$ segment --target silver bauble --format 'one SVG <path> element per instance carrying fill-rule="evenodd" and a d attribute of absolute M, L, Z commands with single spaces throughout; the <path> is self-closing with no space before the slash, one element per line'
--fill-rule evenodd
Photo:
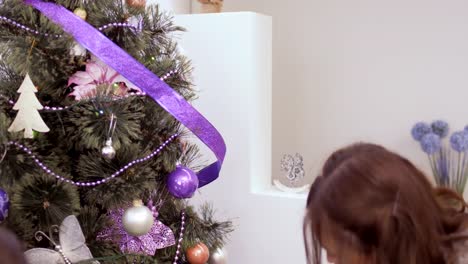
<path fill-rule="evenodd" d="M 219 248 L 213 253 L 212 253 L 208 262 L 210 264 L 227 264 L 227 252 L 225 248 Z"/>
<path fill-rule="evenodd" d="M 128 234 L 135 236 L 139 236 L 147 234 L 153 226 L 154 220 L 153 214 L 149 208 L 143 205 L 142 200 L 136 200 L 133 202 L 134 206 L 127 209 L 124 214 L 122 220 L 123 225 Z"/>
<path fill-rule="evenodd" d="M 112 139 L 108 139 L 106 142 L 105 146 L 102 148 L 101 153 L 103 157 L 107 160 L 111 160 L 115 157 L 116 153 L 116 152 L 112 145 Z"/>

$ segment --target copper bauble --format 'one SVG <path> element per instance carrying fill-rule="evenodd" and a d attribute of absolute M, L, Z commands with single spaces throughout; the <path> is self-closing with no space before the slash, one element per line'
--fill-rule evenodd
<path fill-rule="evenodd" d="M 186 254 L 187 260 L 188 260 L 190 264 L 205 264 L 208 260 L 210 256 L 208 247 L 204 244 L 200 242 L 194 246 L 188 249 L 187 248 Z"/>

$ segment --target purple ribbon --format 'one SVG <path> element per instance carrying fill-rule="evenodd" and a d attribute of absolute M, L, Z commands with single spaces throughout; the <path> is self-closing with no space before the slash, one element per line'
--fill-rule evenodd
<path fill-rule="evenodd" d="M 34 7 L 56 24 L 60 25 L 64 31 L 73 36 L 77 42 L 83 46 L 109 66 L 115 70 L 150 96 L 162 107 L 192 132 L 213 151 L 216 156 L 217 161 L 202 170 L 198 173 L 199 181 L 199 187 L 206 185 L 217 179 L 225 156 L 226 148 L 223 138 L 213 125 L 195 109 L 180 95 L 176 92 L 158 77 L 92 26 L 62 6 L 40 0 L 25 0 L 24 2 Z"/>

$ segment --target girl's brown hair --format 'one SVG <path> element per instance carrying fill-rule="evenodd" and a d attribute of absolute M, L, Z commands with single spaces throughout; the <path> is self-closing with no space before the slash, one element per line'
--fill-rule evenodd
<path fill-rule="evenodd" d="M 2 227 L 0 229 L 0 263 L 17 264 L 27 264 L 23 253 L 23 249 L 19 241 L 15 235 L 10 231 Z"/>
<path fill-rule="evenodd" d="M 337 151 L 330 156 L 322 169 L 322 173 L 313 184 L 307 200 L 307 209 L 304 221 L 304 236 L 309 263 L 320 263 L 323 236 L 332 236 L 336 243 L 354 251 L 365 258 L 371 264 L 445 264 L 452 263 L 451 238 L 461 227 L 464 221 L 464 215 L 447 207 L 441 207 L 436 195 L 441 194 L 463 201 L 447 190 L 436 193 L 424 174 L 406 159 L 377 145 L 369 144 L 356 144 Z M 344 262 L 338 258 L 338 264 L 355 264 L 348 261 Z"/>

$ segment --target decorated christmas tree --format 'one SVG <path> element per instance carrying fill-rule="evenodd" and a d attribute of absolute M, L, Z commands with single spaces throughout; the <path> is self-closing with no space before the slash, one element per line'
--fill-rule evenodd
<path fill-rule="evenodd" d="M 214 210 L 208 205 L 193 209 L 188 201 L 198 189 L 212 182 L 218 177 L 225 151 L 224 143 L 218 132 L 188 102 L 196 97 L 190 78 L 191 68 L 189 60 L 182 55 L 172 37 L 183 29 L 174 25 L 170 17 L 159 11 L 157 6 L 146 6 L 145 0 L 55 0 L 0 0 L 0 225 L 14 231 L 24 243 L 25 256 L 30 263 L 206 263 L 212 251 L 219 255 L 209 263 L 217 263 L 223 246 L 232 227 L 229 221 L 214 220 Z M 202 162 L 196 145 L 190 139 L 193 132 L 216 154 L 217 162 L 209 165 Z"/>

